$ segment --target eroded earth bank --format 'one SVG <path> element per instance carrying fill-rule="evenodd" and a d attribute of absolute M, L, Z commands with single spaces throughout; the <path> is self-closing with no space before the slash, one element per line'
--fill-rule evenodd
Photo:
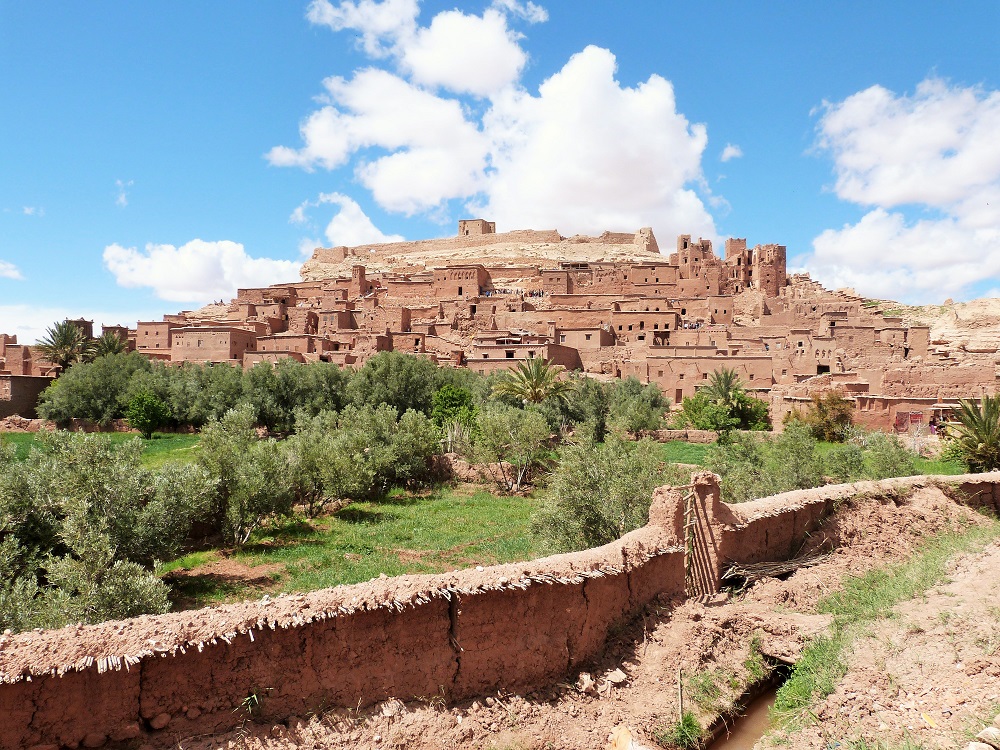
<path fill-rule="evenodd" d="M 930 748 L 962 747 L 997 711 L 1000 694 L 1000 552 L 993 521 L 949 497 L 955 493 L 930 485 L 897 496 L 859 496 L 843 502 L 835 514 L 810 536 L 800 554 L 831 550 L 831 555 L 815 566 L 800 569 L 786 579 L 764 578 L 742 591 L 677 605 L 662 601 L 613 636 L 601 658 L 547 689 L 525 694 L 499 693 L 455 704 L 436 694 L 389 701 L 361 711 L 334 711 L 321 716 L 298 716 L 280 724 L 247 721 L 238 732 L 210 737 L 178 738 L 176 746 L 191 750 L 214 748 L 501 748 L 527 750 L 611 747 L 614 733 L 621 748 L 625 727 L 636 745 L 653 748 L 663 744 L 678 714 L 678 670 L 683 672 L 685 704 L 705 727 L 756 678 L 767 663 L 797 661 L 807 640 L 828 631 L 833 615 L 817 613 L 818 603 L 840 588 L 843 578 L 916 560 L 928 541 L 945 533 L 981 530 L 979 546 L 947 557 L 944 579 L 860 627 L 845 655 L 845 672 L 830 695 L 813 702 L 790 729 L 773 731 L 757 747 Z"/>

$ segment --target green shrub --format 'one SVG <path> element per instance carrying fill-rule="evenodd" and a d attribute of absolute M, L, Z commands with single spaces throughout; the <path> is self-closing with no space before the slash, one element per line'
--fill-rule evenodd
<path fill-rule="evenodd" d="M 151 439 L 154 431 L 167 423 L 170 417 L 168 407 L 156 396 L 147 392 L 140 392 L 131 397 L 125 412 L 125 417 L 130 427 L 139 431 L 145 439 Z"/>
<path fill-rule="evenodd" d="M 519 409 L 496 401 L 485 404 L 477 415 L 473 446 L 473 459 L 486 466 L 499 486 L 508 491 L 519 491 L 532 477 L 532 472 L 542 466 L 549 454 L 547 443 L 551 431 L 544 417 L 536 411 Z"/>
<path fill-rule="evenodd" d="M 663 484 L 678 484 L 686 480 L 685 476 L 664 466 L 659 460 L 659 447 L 650 440 L 628 441 L 618 437 L 611 437 L 604 443 L 585 442 L 563 447 L 542 507 L 533 522 L 535 533 L 543 537 L 551 548 L 560 551 L 580 550 L 609 543 L 647 523 L 653 490 Z"/>

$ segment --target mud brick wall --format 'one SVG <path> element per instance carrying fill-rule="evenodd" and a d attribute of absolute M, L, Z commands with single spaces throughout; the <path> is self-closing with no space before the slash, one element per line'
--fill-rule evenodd
<path fill-rule="evenodd" d="M 316 592 L 166 615 L 0 637 L 0 749 L 97 745 L 140 737 L 162 747 L 186 736 L 234 728 L 243 720 L 239 708 L 252 694 L 258 697 L 261 718 L 278 719 L 333 707 L 363 707 L 394 696 L 405 700 L 442 694 L 454 701 L 498 689 L 523 690 L 549 683 L 600 652 L 610 628 L 659 596 L 678 598 L 684 595 L 684 556 L 676 541 L 675 514 L 653 508 L 651 524 L 605 547 L 523 563 L 431 576 L 406 576 Z"/>
<path fill-rule="evenodd" d="M 788 559 L 839 501 L 863 494 L 903 494 L 928 483 L 949 485 L 969 505 L 1000 509 L 1000 473 L 955 477 L 918 477 L 824 487 L 731 506 L 720 501 L 717 476 L 702 471 L 687 488 L 658 488 L 654 494 L 648 525 L 604 547 L 527 562 L 432 576 L 407 576 L 227 606 L 85 626 L 0 636 L 0 749 L 86 747 L 141 737 L 152 745 L 165 746 L 192 735 L 231 729 L 242 720 L 239 708 L 251 695 L 259 698 L 259 717 L 275 720 L 336 707 L 364 707 L 393 696 L 405 700 L 438 695 L 457 701 L 498 689 L 527 690 L 556 681 L 601 651 L 610 628 L 658 597 L 678 599 L 685 595 L 684 511 L 694 496 L 699 523 L 701 563 L 716 582 L 723 563 Z"/>

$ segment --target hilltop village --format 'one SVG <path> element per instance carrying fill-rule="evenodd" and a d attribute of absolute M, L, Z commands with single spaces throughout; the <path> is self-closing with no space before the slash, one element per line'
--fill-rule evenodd
<path fill-rule="evenodd" d="M 846 290 L 828 291 L 805 275 L 786 273 L 786 247 L 773 244 L 748 247 L 745 239 L 727 239 L 720 258 L 708 240 L 679 236 L 673 253 L 663 254 L 651 230 L 564 238 L 556 231 L 526 230 L 498 233 L 492 221 L 460 220 L 457 237 L 356 247 L 317 248 L 301 270 L 302 281 L 240 290 L 235 300 L 111 330 L 129 341 L 129 347 L 149 357 L 170 362 L 227 362 L 248 367 L 289 357 L 301 362 L 324 361 L 357 368 L 377 352 L 395 350 L 427 357 L 443 366 L 468 367 L 486 375 L 535 357 L 598 377 L 630 377 L 658 385 L 672 402 L 679 403 L 722 366 L 735 370 L 749 389 L 770 400 L 773 422 L 815 393 L 837 388 L 855 401 L 857 422 L 869 427 L 904 430 L 947 412 L 957 399 L 996 391 L 996 351 L 953 350 L 947 341 L 930 339 L 930 329 L 882 314 L 876 305 Z M 0 416 L 23 412 L 55 373 L 52 365 L 11 336 L 0 334 Z M 91 336 L 91 322 L 76 321 Z"/>

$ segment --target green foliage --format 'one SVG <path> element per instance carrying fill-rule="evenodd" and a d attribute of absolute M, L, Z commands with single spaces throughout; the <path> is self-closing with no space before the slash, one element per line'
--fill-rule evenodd
<path fill-rule="evenodd" d="M 653 490 L 658 486 L 686 480 L 660 463 L 658 446 L 650 440 L 630 441 L 612 435 L 605 443 L 586 442 L 565 446 L 560 453 L 560 460 L 552 475 L 549 491 L 535 520 L 535 531 L 554 549 L 560 551 L 579 550 L 606 544 L 647 523 Z"/>
<path fill-rule="evenodd" d="M 664 397 L 659 387 L 654 384 L 643 386 L 637 378 L 630 377 L 614 383 L 610 388 L 611 393 L 608 414 L 608 423 L 616 430 L 630 433 L 635 435 L 644 430 L 655 430 L 662 427 L 664 413 L 669 406 L 669 402 Z"/>
<path fill-rule="evenodd" d="M 104 355 L 91 363 L 81 364 L 71 368 L 49 386 L 41 395 L 37 409 L 40 416 L 52 420 L 61 425 L 67 425 L 72 418 L 89 420 L 101 425 L 109 425 L 112 420 L 123 417 L 130 397 L 129 386 L 131 380 L 138 372 L 148 372 L 151 368 L 150 360 L 138 353 Z"/>
<path fill-rule="evenodd" d="M 435 424 L 442 427 L 457 421 L 465 425 L 471 425 L 475 416 L 471 392 L 465 388 L 446 383 L 434 394 L 431 416 Z"/>
<path fill-rule="evenodd" d="M 817 486 L 823 483 L 823 464 L 818 452 L 816 442 L 808 428 L 800 424 L 792 423 L 779 436 L 769 437 L 738 433 L 729 443 L 718 443 L 706 453 L 706 465 L 720 475 L 723 498 L 728 502 L 743 502 L 794 489 L 804 489 Z"/>
<path fill-rule="evenodd" d="M 127 353 L 128 349 L 128 342 L 113 331 L 105 331 L 101 336 L 94 339 L 92 346 L 92 358 L 96 358 L 113 354 L 120 354 Z"/>
<path fill-rule="evenodd" d="M 832 390 L 822 394 L 813 394 L 812 402 L 803 414 L 799 417 L 803 423 L 810 427 L 815 438 L 827 442 L 841 442 L 846 439 L 853 420 L 854 404 L 839 391 Z"/>
<path fill-rule="evenodd" d="M 719 668 L 702 670 L 685 676 L 684 685 L 687 697 L 704 712 L 711 714 L 719 714 L 731 708 L 733 702 L 731 696 L 731 689 L 735 676 Z"/>
<path fill-rule="evenodd" d="M 688 429 L 711 430 L 724 434 L 736 429 L 762 431 L 771 429 L 767 403 L 742 392 L 733 398 L 733 405 L 728 405 L 713 401 L 704 392 L 699 392 L 693 397 L 684 397 L 680 410 L 671 416 L 670 427 L 676 429 Z"/>
<path fill-rule="evenodd" d="M 437 389 L 438 367 L 429 359 L 399 352 L 392 351 L 377 353 L 352 377 L 347 387 L 348 400 L 355 406 L 386 404 L 395 408 L 399 414 L 411 409 L 429 414 L 433 406 L 433 396 Z"/>
<path fill-rule="evenodd" d="M 275 516 L 288 515 L 292 508 L 293 496 L 285 465 L 273 439 L 259 439 L 254 428 L 255 419 L 254 408 L 251 404 L 244 404 L 226 413 L 221 420 L 211 422 L 203 432 L 198 462 L 216 482 L 217 492 L 213 516 L 217 526 L 231 543 L 238 547 L 245 543 L 256 528 Z"/>
<path fill-rule="evenodd" d="M 154 473 L 140 465 L 142 443 L 136 437 L 116 445 L 105 436 L 70 433 L 41 433 L 34 448 L 25 460 L 17 460 L 10 449 L 0 449 L 0 628 L 53 627 L 76 621 L 90 622 L 167 610 L 167 588 L 151 571 L 156 562 L 176 555 L 195 520 L 205 516 L 210 503 L 212 487 L 207 475 L 195 466 L 175 464 Z"/>
<path fill-rule="evenodd" d="M 653 732 L 654 739 L 663 747 L 688 749 L 698 747 L 701 739 L 702 727 L 693 713 L 685 711 L 680 720 L 669 725 L 656 728 Z"/>
<path fill-rule="evenodd" d="M 64 372 L 77 362 L 86 361 L 94 356 L 94 345 L 92 340 L 88 339 L 81 328 L 69 320 L 58 322 L 46 329 L 45 334 L 36 345 L 41 354 L 49 361 L 61 367 Z"/>
<path fill-rule="evenodd" d="M 589 377 L 571 377 L 574 386 L 567 394 L 563 402 L 568 423 L 585 426 L 585 431 L 597 442 L 603 442 L 607 431 L 607 423 L 610 411 L 610 398 L 611 385 Z"/>
<path fill-rule="evenodd" d="M 681 409 L 672 415 L 669 426 L 674 429 L 688 429 L 711 430 L 723 433 L 739 428 L 739 420 L 726 405 L 718 403 L 710 399 L 706 393 L 700 391 L 692 397 L 686 397 L 682 400 Z"/>
<path fill-rule="evenodd" d="M 970 472 L 984 472 L 1000 468 L 1000 395 L 996 396 L 983 396 L 978 404 L 975 400 L 960 400 L 958 407 L 954 409 L 954 416 L 959 423 L 948 430 L 953 436 L 949 441 L 947 456 L 956 458 L 966 465 Z"/>
<path fill-rule="evenodd" d="M 476 462 L 486 465 L 497 484 L 507 491 L 519 491 L 532 476 L 532 472 L 542 466 L 549 455 L 547 441 L 550 435 L 549 426 L 542 415 L 534 411 L 518 409 L 500 402 L 487 402 L 477 414 L 472 456 Z"/>
<path fill-rule="evenodd" d="M 562 401 L 566 399 L 573 388 L 573 382 L 558 379 L 559 375 L 565 368 L 550 364 L 542 358 L 533 358 L 517 365 L 515 369 L 504 374 L 493 387 L 492 394 L 497 397 L 507 397 L 526 404 L 540 404 L 550 397 Z"/>
<path fill-rule="evenodd" d="M 130 427 L 138 430 L 144 438 L 151 439 L 154 431 L 164 426 L 169 420 L 169 411 L 166 405 L 157 397 L 150 393 L 141 392 L 132 396 L 125 411 L 125 417 Z"/>

